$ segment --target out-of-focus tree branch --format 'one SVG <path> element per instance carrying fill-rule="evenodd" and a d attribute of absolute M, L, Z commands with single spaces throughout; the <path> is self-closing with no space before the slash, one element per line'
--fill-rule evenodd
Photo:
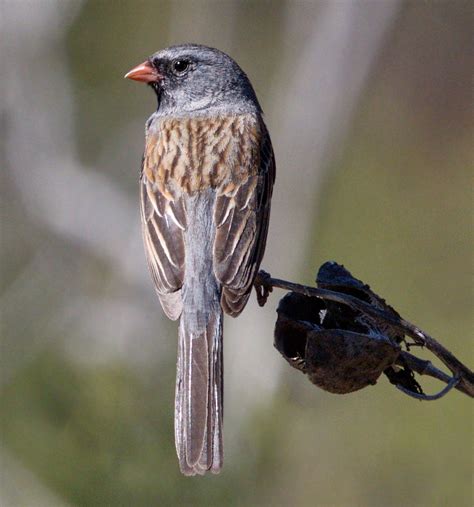
<path fill-rule="evenodd" d="M 279 106 L 270 115 L 272 139 L 278 141 L 275 145 L 278 167 L 285 169 L 278 172 L 278 184 L 275 189 L 277 199 L 279 189 L 285 189 L 280 198 L 284 200 L 284 206 L 273 206 L 270 230 L 275 223 L 286 232 L 289 244 L 306 245 L 314 219 L 313 213 L 307 213 L 308 205 L 314 210 L 314 201 L 318 198 L 321 179 L 333 160 L 340 154 L 339 150 L 351 125 L 363 92 L 398 15 L 402 3 L 398 0 L 386 0 L 382 2 L 332 1 L 318 3 L 317 17 L 312 18 L 305 9 L 288 9 L 283 30 L 289 37 L 296 33 L 309 33 L 301 51 L 295 52 L 291 45 L 284 46 L 281 60 L 283 64 L 272 88 L 271 101 Z M 289 257 L 282 256 L 269 267 L 294 275 L 300 268 L 307 249 L 303 247 Z M 269 234 L 268 249 L 277 248 L 278 235 Z M 279 150 L 280 138 L 286 147 Z"/>

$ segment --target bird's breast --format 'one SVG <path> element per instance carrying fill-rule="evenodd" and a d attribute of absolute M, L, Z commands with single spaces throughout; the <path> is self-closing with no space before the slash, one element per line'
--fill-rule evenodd
<path fill-rule="evenodd" d="M 209 188 L 219 188 L 222 193 L 232 195 L 238 187 L 258 170 L 261 125 L 259 119 L 254 114 L 234 115 L 236 116 L 193 118 L 168 118 L 155 120 L 160 122 L 159 127 L 148 132 L 144 156 L 143 173 L 150 183 L 154 183 L 167 198 L 172 199 L 176 192 L 185 192 L 191 194 Z"/>

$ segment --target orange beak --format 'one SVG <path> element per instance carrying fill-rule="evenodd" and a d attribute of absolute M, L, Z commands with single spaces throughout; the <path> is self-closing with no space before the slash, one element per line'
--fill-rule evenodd
<path fill-rule="evenodd" d="M 146 61 L 130 70 L 124 77 L 130 79 L 141 82 L 148 83 L 159 81 L 163 78 L 157 71 L 154 67 L 149 61 Z"/>

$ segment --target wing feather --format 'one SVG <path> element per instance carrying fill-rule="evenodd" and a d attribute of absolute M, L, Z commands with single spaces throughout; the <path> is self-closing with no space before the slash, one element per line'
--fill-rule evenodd
<path fill-rule="evenodd" d="M 267 234 L 272 190 L 275 177 L 275 169 L 274 156 L 269 135 L 262 120 L 260 126 L 260 135 L 256 136 L 256 141 L 259 145 L 257 150 L 258 156 L 245 159 L 254 166 L 240 168 L 248 177 L 241 180 L 237 187 L 228 192 L 225 186 L 218 190 L 215 208 L 216 235 L 214 245 L 214 268 L 216 276 L 223 286 L 221 302 L 225 312 L 235 317 L 241 312 L 248 299 L 256 273 L 260 265 L 265 247 Z"/>
<path fill-rule="evenodd" d="M 154 284 L 164 310 L 168 317 L 175 320 L 179 317 L 182 311 L 182 304 L 180 292 L 184 277 L 184 258 L 185 254 L 184 241 L 184 232 L 186 228 L 186 212 L 182 198 L 173 196 L 168 192 L 162 192 L 160 186 L 149 180 L 146 175 L 153 173 L 158 169 L 152 165 L 156 158 L 145 153 L 140 184 L 140 193 L 142 232 L 147 260 Z M 157 146 L 151 145 L 146 147 L 146 151 L 153 151 Z"/>

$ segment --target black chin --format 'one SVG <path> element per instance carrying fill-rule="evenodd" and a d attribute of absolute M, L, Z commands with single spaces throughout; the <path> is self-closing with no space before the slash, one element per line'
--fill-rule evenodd
<path fill-rule="evenodd" d="M 157 110 L 159 109 L 161 101 L 162 93 L 162 89 L 159 83 L 157 82 L 152 82 L 148 84 L 152 87 L 152 88 L 154 91 L 157 98 Z"/>

